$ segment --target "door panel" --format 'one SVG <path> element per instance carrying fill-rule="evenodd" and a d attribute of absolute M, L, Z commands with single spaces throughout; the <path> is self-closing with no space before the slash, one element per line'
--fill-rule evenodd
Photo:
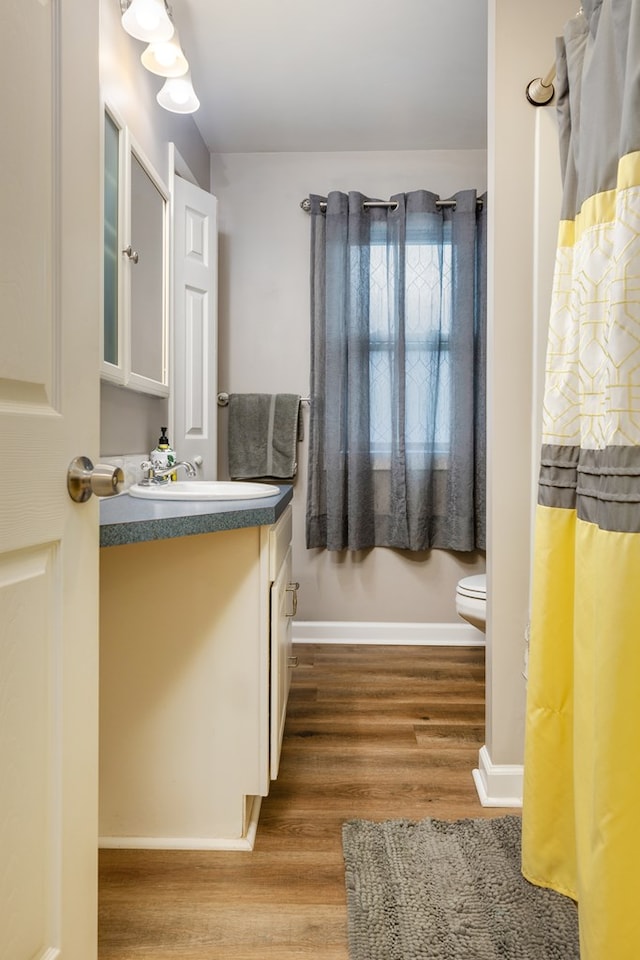
<path fill-rule="evenodd" d="M 1 399 L 10 401 L 16 398 L 42 403 L 52 402 L 51 320 L 55 304 L 52 296 L 53 182 L 55 175 L 53 131 L 58 105 L 51 95 L 52 72 L 57 69 L 58 54 L 52 29 L 55 12 L 50 3 L 40 3 L 35 0 L 5 0 L 0 21 L 7 50 L 2 59 L 2 90 L 9 93 L 4 103 L 28 103 L 31 114 L 26 122 L 3 116 L 3 125 L 1 214 L 3 226 L 0 236 L 0 316 L 12 319 L 11 337 L 3 339 L 0 355 Z M 23 50 L 25 59 L 19 64 L 13 60 L 17 50 Z M 16 80 L 25 88 L 15 91 Z M 13 81 L 9 71 L 12 63 L 15 74 Z"/>
<path fill-rule="evenodd" d="M 3 0 L 0 21 L 5 42 L 0 67 L 0 119 L 4 133 L 0 161 L 0 433 L 3 459 L 0 510 L 0 960 L 89 960 L 96 955 L 97 655 L 97 586 L 98 530 L 96 501 L 74 505 L 66 491 L 67 465 L 79 453 L 98 459 L 98 362 L 100 299 L 100 236 L 98 50 L 98 4 L 84 0 Z"/>
<path fill-rule="evenodd" d="M 198 456 L 203 458 L 200 479 L 217 479 L 217 201 L 214 196 L 180 177 L 175 175 L 173 185 L 174 256 L 173 376 L 174 420 L 171 436 L 182 457 L 191 460 Z"/>
<path fill-rule="evenodd" d="M 61 761 L 60 720 L 61 689 L 60 685 L 59 610 L 55 600 L 55 584 L 59 571 L 59 559 L 56 548 L 44 546 L 37 549 L 13 552 L 0 557 L 0 607 L 5 615 L 0 630 L 0 752 L 3 786 L 3 814 L 0 820 L 0 846 L 3 866 L 0 878 L 0 928 L 9 948 L 7 956 L 25 958 L 45 956 L 57 944 L 59 915 L 58 894 L 60 869 L 59 824 L 56 775 Z M 44 801 L 52 816 L 42 817 Z"/>

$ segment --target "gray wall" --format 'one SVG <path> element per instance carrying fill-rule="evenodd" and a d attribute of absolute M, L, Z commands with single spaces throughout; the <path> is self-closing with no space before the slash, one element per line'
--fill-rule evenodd
<path fill-rule="evenodd" d="M 329 153 L 229 154 L 212 156 L 211 190 L 219 199 L 219 389 L 230 392 L 297 392 L 304 396 L 309 394 L 309 219 L 298 204 L 310 192 L 324 194 L 333 189 L 356 190 L 385 199 L 395 192 L 426 188 L 446 197 L 462 188 L 486 189 L 486 153 L 479 150 Z M 419 555 L 380 548 L 366 552 L 337 554 L 319 550 L 307 551 L 303 540 L 307 468 L 307 441 L 299 445 L 300 470 L 294 490 L 294 576 L 300 583 L 298 614 L 299 620 L 409 622 L 460 622 L 455 610 L 455 586 L 460 577 L 484 571 L 484 557 L 435 551 Z M 219 410 L 219 478 L 226 477 L 226 409 Z"/>

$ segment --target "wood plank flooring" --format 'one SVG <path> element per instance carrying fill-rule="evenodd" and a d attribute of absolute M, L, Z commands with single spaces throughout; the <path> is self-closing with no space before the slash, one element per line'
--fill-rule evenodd
<path fill-rule="evenodd" d="M 471 774 L 484 738 L 484 649 L 478 648 L 307 645 L 296 645 L 299 664 L 293 677 L 279 776 L 262 806 L 255 848 L 253 852 L 151 851 L 103 850 L 100 855 L 99 959 L 107 960 L 347 960 L 346 910 L 340 825 L 347 819 L 444 818 L 494 816 L 516 811 L 480 807 Z"/>

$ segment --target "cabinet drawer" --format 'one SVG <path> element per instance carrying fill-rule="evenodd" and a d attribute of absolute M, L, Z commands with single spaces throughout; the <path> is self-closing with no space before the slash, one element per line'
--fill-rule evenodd
<path fill-rule="evenodd" d="M 270 580 L 274 581 L 285 558 L 292 538 L 292 507 L 290 503 L 284 512 L 277 522 L 269 532 L 269 572 Z"/>

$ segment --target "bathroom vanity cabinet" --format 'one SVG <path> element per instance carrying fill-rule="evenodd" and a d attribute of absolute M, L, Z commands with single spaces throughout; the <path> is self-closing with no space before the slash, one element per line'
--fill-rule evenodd
<path fill-rule="evenodd" d="M 100 834 L 102 846 L 252 849 L 260 803 L 277 773 L 291 669 L 291 625 L 296 587 L 291 578 L 291 507 L 289 503 L 274 522 L 233 528 L 235 514 L 226 513 L 225 529 L 113 546 L 101 550 Z M 158 503 L 133 508 L 159 511 Z"/>

